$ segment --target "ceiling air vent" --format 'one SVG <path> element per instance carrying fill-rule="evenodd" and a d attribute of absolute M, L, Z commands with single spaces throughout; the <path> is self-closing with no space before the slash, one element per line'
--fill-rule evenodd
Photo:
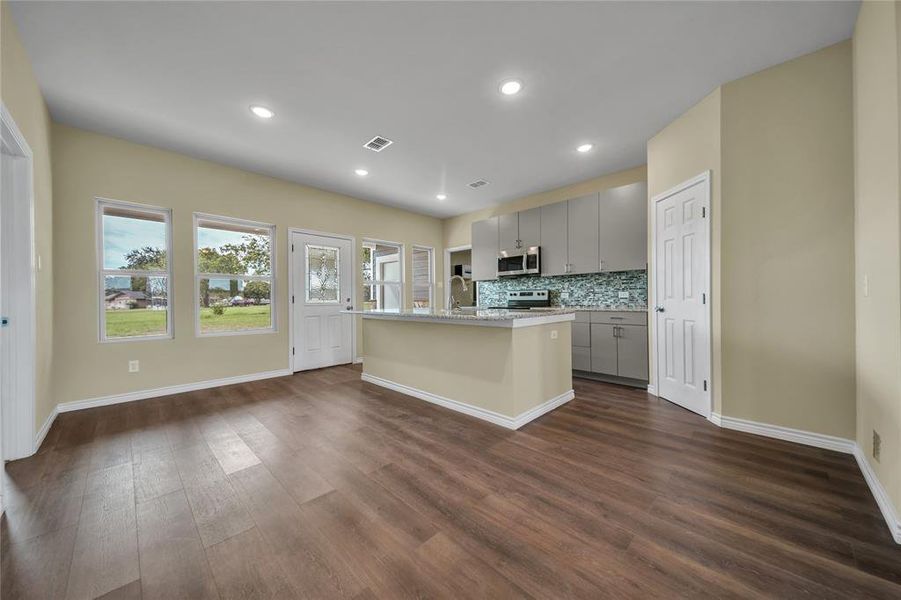
<path fill-rule="evenodd" d="M 489 182 L 480 179 L 472 182 L 467 185 L 472 188 L 478 188 L 483 186 L 488 185 Z"/>
<path fill-rule="evenodd" d="M 380 152 L 393 143 L 393 141 L 383 137 L 379 136 L 374 137 L 363 146 L 366 148 L 376 152 Z"/>

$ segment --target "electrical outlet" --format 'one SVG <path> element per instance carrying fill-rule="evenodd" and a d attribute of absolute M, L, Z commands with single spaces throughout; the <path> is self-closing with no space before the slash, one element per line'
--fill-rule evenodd
<path fill-rule="evenodd" d="M 872 451 L 873 457 L 876 461 L 880 461 L 881 447 L 881 437 L 875 429 L 874 429 L 872 433 Z"/>
<path fill-rule="evenodd" d="M 139 361 L 137 360 L 130 360 L 128 363 L 128 369 L 129 373 L 135 373 L 140 371 Z"/>
<path fill-rule="evenodd" d="M 566 300 L 569 299 L 570 295 L 568 291 L 565 291 L 561 292 L 560 296 L 562 300 Z"/>
<path fill-rule="evenodd" d="M 618 298 L 621 299 L 628 299 L 630 295 L 628 291 L 621 291 L 619 292 L 618 293 Z"/>
<path fill-rule="evenodd" d="M 863 296 L 868 298 L 869 294 L 869 282 L 868 275 L 864 275 L 863 278 Z"/>
<path fill-rule="evenodd" d="M 550 337 L 552 339 L 558 339 L 558 330 L 551 330 Z"/>

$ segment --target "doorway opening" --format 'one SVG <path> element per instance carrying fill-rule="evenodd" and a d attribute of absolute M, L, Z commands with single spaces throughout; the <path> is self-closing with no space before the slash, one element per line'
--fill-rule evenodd
<path fill-rule="evenodd" d="M 472 280 L 472 250 L 470 244 L 444 249 L 444 268 L 446 288 L 444 295 L 443 305 L 445 309 L 450 309 L 452 304 L 462 307 L 473 307 L 478 305 L 478 294 L 476 282 Z M 466 285 L 464 290 L 464 280 Z"/>

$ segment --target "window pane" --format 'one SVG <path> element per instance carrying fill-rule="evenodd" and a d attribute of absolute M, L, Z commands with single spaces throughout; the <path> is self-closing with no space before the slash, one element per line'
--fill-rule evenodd
<path fill-rule="evenodd" d="M 431 250 L 427 249 L 414 247 L 412 255 L 413 265 L 413 285 L 428 285 L 432 283 L 431 264 Z"/>
<path fill-rule="evenodd" d="M 271 274 L 270 255 L 271 236 L 269 228 L 264 228 L 236 225 L 198 219 L 197 233 L 198 267 L 200 273 L 213 273 L 267 276 Z"/>
<path fill-rule="evenodd" d="M 413 285 L 413 304 L 414 308 L 430 308 L 431 303 L 430 299 L 431 295 L 431 287 L 427 286 L 419 286 Z"/>
<path fill-rule="evenodd" d="M 393 283 L 364 286 L 364 310 L 371 310 L 375 309 L 384 310 L 397 310 L 401 308 L 401 284 Z"/>
<path fill-rule="evenodd" d="M 335 247 L 316 246 L 307 244 L 306 249 L 307 274 L 306 291 L 306 301 L 313 303 L 337 303 L 340 295 L 339 284 L 339 248 Z"/>
<path fill-rule="evenodd" d="M 160 335 L 167 335 L 168 282 L 166 277 L 147 277 L 105 276 L 104 281 L 105 336 L 110 339 Z"/>
<path fill-rule="evenodd" d="M 362 268 L 364 281 L 394 281 L 399 282 L 401 278 L 400 259 L 400 249 L 397 245 L 374 243 L 369 242 L 364 245 L 364 255 L 362 263 Z"/>
<path fill-rule="evenodd" d="M 167 256 L 166 225 L 163 215 L 107 206 L 103 210 L 102 222 L 103 236 L 103 269 L 167 270 Z"/>
<path fill-rule="evenodd" d="M 269 281 L 248 280 L 236 278 L 222 279 L 212 279 L 202 278 L 200 282 L 200 333 L 208 333 L 262 329 L 271 328 L 271 286 Z"/>

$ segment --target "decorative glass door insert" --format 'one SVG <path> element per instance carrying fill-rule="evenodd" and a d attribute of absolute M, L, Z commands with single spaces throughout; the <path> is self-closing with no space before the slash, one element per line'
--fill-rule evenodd
<path fill-rule="evenodd" d="M 319 304 L 328 303 L 338 303 L 340 296 L 340 283 L 339 272 L 340 248 L 334 247 L 305 244 L 305 250 L 307 271 L 306 284 L 306 302 Z"/>

